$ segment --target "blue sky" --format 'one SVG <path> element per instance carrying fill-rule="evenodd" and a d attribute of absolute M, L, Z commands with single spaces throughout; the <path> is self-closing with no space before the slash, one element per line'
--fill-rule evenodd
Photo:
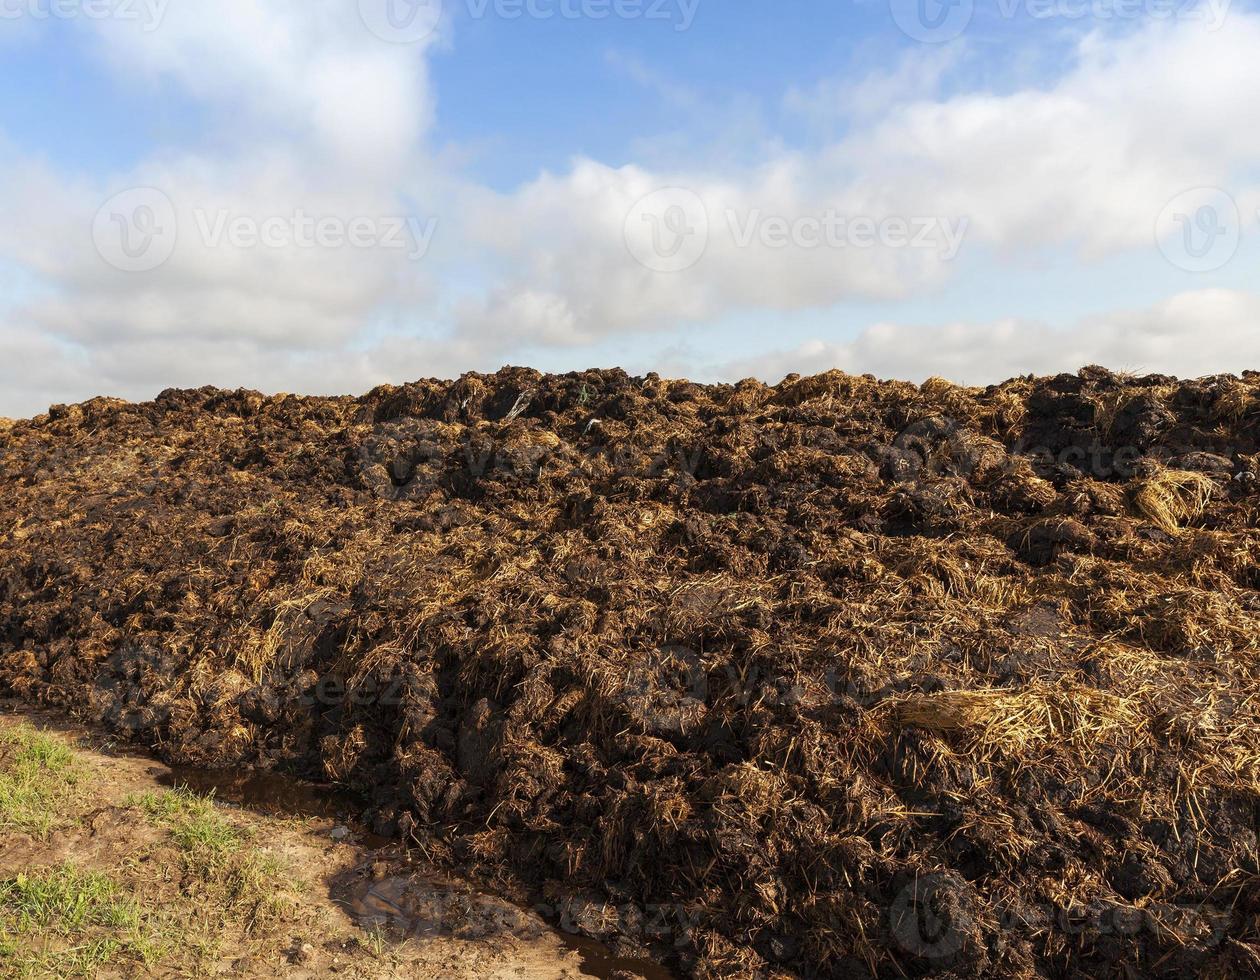
<path fill-rule="evenodd" d="M 603 364 L 715 380 L 830 369 L 986 384 L 1013 373 L 1068 371 L 1088 362 L 1182 374 L 1236 371 L 1259 365 L 1260 183 L 1260 18 L 1251 2 L 1157 0 L 895 0 L 788 4 L 730 0 L 445 0 L 434 30 L 416 34 L 416 0 L 254 0 L 96 0 L 95 14 L 67 0 L 0 0 L 0 161 L 9 177 L 0 189 L 0 415 L 25 415 L 101 393 L 142 399 L 174 384 L 333 392 L 519 362 L 559 371 Z"/>

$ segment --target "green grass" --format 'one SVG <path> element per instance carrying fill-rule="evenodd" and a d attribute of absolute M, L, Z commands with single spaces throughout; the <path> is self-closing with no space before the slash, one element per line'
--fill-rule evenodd
<path fill-rule="evenodd" d="M 0 877 L 0 973 L 8 977 L 91 976 L 102 966 L 121 960 L 151 962 L 158 948 L 149 928 L 149 919 L 108 874 L 82 871 L 69 863 Z M 60 737 L 24 724 L 0 729 L 0 838 L 16 832 L 47 839 L 53 829 L 78 820 L 84 803 L 83 773 L 70 746 Z"/>
<path fill-rule="evenodd" d="M 81 777 L 73 753 L 62 739 L 24 725 L 0 731 L 0 833 L 19 832 L 44 837 L 55 827 L 67 820 L 76 800 L 76 785 Z"/>
<path fill-rule="evenodd" d="M 22 930 L 35 925 L 41 928 L 53 927 L 70 930 L 93 926 L 124 928 L 135 926 L 140 919 L 135 904 L 124 896 L 108 876 L 98 872 L 80 872 L 69 864 L 40 871 L 0 880 L 0 905 Z"/>
<path fill-rule="evenodd" d="M 152 822 L 169 830 L 173 841 L 185 852 L 207 852 L 212 856 L 227 856 L 237 851 L 245 841 L 245 834 L 226 820 L 215 804 L 212 796 L 201 796 L 183 786 L 172 790 L 157 792 L 149 792 L 128 798 L 126 803 L 142 810 Z"/>
<path fill-rule="evenodd" d="M 165 828 L 182 854 L 188 892 L 214 904 L 225 912 L 244 915 L 251 920 L 279 914 L 285 906 L 284 894 L 292 888 L 282 861 L 253 847 L 246 847 L 250 836 L 226 819 L 211 796 L 201 796 L 183 786 L 172 790 L 145 793 L 130 797 L 124 802 L 141 810 L 155 825 Z"/>
<path fill-rule="evenodd" d="M 366 940 L 363 944 L 375 959 L 379 960 L 383 958 L 389 946 L 388 940 L 380 927 L 374 927 L 366 931 Z"/>
<path fill-rule="evenodd" d="M 0 879 L 0 965 L 8 976 L 88 976 L 104 965 L 124 960 L 151 964 L 159 957 L 162 947 L 150 917 L 109 875 L 99 872 L 85 872 L 68 863 Z"/>
<path fill-rule="evenodd" d="M 132 795 L 122 802 L 164 833 L 160 844 L 148 838 L 137 842 L 139 849 L 117 855 L 121 863 L 101 871 L 65 863 L 37 868 L 11 863 L 0 874 L 0 978 L 91 977 L 103 972 L 133 976 L 144 966 L 175 965 L 197 972 L 218 958 L 225 920 L 236 921 L 247 936 L 273 928 L 296 909 L 300 883 L 293 880 L 286 862 L 256 841 L 256 834 L 208 796 L 180 788 Z M 53 830 L 76 823 L 95 803 L 89 771 L 65 739 L 26 724 L 0 729 L 0 842 L 19 832 L 47 840 Z"/>

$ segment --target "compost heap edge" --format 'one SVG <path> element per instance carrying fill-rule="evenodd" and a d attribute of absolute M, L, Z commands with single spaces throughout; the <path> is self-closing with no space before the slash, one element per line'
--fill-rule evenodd
<path fill-rule="evenodd" d="M 143 405 L 103 398 L 0 425 L 0 689 L 83 716 L 187 766 L 280 768 L 356 789 L 376 830 L 411 840 L 434 862 L 527 882 L 576 928 L 624 947 L 648 943 L 693 977 L 1227 975 L 1260 974 L 1257 706 L 1260 374 L 1190 380 L 1115 374 L 1101 368 L 967 389 L 936 378 L 919 385 L 840 373 L 714 386 L 600 370 L 559 376 L 508 367 L 495 374 L 381 387 L 358 399 L 172 389 Z"/>

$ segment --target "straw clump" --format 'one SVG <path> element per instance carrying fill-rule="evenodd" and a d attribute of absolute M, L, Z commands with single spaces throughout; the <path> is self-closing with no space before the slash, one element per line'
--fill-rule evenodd
<path fill-rule="evenodd" d="M 1166 470 L 1140 481 L 1133 490 L 1133 501 L 1137 510 L 1169 535 L 1179 533 L 1185 524 L 1202 516 L 1216 489 L 1216 482 L 1203 473 Z"/>

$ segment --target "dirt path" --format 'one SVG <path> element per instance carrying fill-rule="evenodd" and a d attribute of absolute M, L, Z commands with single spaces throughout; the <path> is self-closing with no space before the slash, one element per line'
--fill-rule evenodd
<path fill-rule="evenodd" d="M 0 708 L 0 977 L 229 975 L 234 977 L 463 978 L 542 980 L 584 977 L 583 958 L 537 916 L 459 883 L 422 876 L 396 848 L 379 849 L 331 816 L 289 817 L 254 812 L 179 786 L 180 775 L 150 759 L 119 753 L 88 733 L 59 725 L 54 719 Z M 606 976 L 634 977 L 636 973 L 609 971 Z"/>

